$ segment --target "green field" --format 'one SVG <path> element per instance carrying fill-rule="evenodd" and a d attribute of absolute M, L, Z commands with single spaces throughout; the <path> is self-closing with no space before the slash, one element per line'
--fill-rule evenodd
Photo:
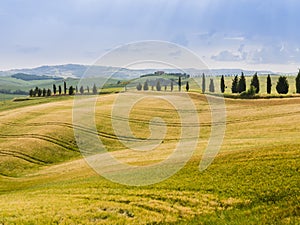
<path fill-rule="evenodd" d="M 5 104 L 2 102 L 8 101 L 6 100 L 11 100 L 15 98 L 24 97 L 24 95 L 7 94 L 0 93 L 0 104 Z"/>
<path fill-rule="evenodd" d="M 63 82 L 66 81 L 68 87 L 72 85 L 73 87 L 78 86 L 79 89 L 82 86 L 86 89 L 88 85 L 91 91 L 93 86 L 95 84 L 96 84 L 97 88 L 105 84 L 104 88 L 105 87 L 110 87 L 119 86 L 115 84 L 117 84 L 118 80 L 114 79 L 108 79 L 104 77 L 99 77 L 95 78 L 95 77 L 86 78 L 81 80 L 78 78 L 68 78 L 59 80 L 55 79 L 37 80 L 32 80 L 28 81 L 20 79 L 17 79 L 10 76 L 0 76 L 0 90 L 9 90 L 14 91 L 19 90 L 29 92 L 30 88 L 34 89 L 36 87 L 43 89 L 43 88 L 52 90 L 53 85 L 54 83 L 57 87 L 57 91 L 59 84 L 63 89 Z"/>
<path fill-rule="evenodd" d="M 165 181 L 148 186 L 135 187 L 118 184 L 105 179 L 88 166 L 79 151 L 74 136 L 72 118 L 73 97 L 41 98 L 19 102 L 7 102 L 5 107 L 0 108 L 0 224 L 300 224 L 300 151 L 299 126 L 296 121 L 300 121 L 300 98 L 244 100 L 236 99 L 226 99 L 227 118 L 226 123 L 226 131 L 220 152 L 208 169 L 203 172 L 199 172 L 199 163 L 208 142 L 211 130 L 211 115 L 210 108 L 204 95 L 190 92 L 191 98 L 196 106 L 200 123 L 193 126 L 200 126 L 201 131 L 196 151 L 183 169 Z M 132 165 L 148 165 L 165 159 L 172 151 L 180 136 L 180 119 L 172 104 L 152 98 L 141 101 L 131 109 L 129 124 L 136 137 L 147 138 L 150 134 L 148 127 L 149 120 L 155 116 L 163 118 L 168 127 L 165 140 L 158 148 L 151 152 L 141 155 L 123 146 L 115 136 L 111 123 L 111 116 L 110 112 L 116 99 L 121 94 L 100 95 L 96 105 L 96 121 L 99 137 L 116 158 Z M 181 101 L 180 93 L 174 93 L 174 100 Z"/>

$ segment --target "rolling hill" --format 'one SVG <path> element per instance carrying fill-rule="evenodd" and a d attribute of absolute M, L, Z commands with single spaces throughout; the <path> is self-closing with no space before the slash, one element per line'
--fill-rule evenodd
<path fill-rule="evenodd" d="M 196 150 L 189 162 L 175 175 L 159 183 L 148 186 L 132 187 L 111 182 L 98 175 L 82 157 L 77 147 L 73 131 L 72 114 L 73 97 L 51 98 L 44 102 L 38 99 L 27 102 L 12 102 L 13 106 L 0 111 L 0 219 L 0 223 L 35 224 L 125 224 L 254 224 L 299 224 L 300 220 L 299 202 L 300 198 L 299 178 L 300 152 L 299 125 L 294 122 L 300 119 L 300 99 L 237 100 L 227 99 L 226 104 L 227 115 L 226 130 L 221 151 L 207 170 L 200 172 L 198 166 L 209 139 L 211 124 L 211 115 L 210 108 L 204 95 L 191 93 L 190 96 L 196 107 L 200 123 L 193 126 L 200 126 L 201 130 Z M 110 116 L 114 101 L 122 94 L 102 95 L 97 102 L 96 124 L 99 137 L 113 155 L 121 161 L 135 165 L 146 165 L 155 163 L 164 159 L 169 155 L 179 139 L 180 131 L 180 118 L 172 105 L 156 98 L 144 99 L 134 106 L 131 111 L 129 123 L 136 137 L 144 139 L 149 136 L 149 120 L 155 116 L 162 117 L 168 128 L 164 142 L 154 151 L 144 153 L 128 150 L 116 137 L 110 120 L 123 120 L 124 118 Z M 172 94 L 176 101 L 182 101 L 179 93 Z M 84 132 L 91 132 L 82 128 Z"/>

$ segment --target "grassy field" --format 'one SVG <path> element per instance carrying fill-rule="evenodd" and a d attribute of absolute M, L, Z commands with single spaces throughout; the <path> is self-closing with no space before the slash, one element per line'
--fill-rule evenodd
<path fill-rule="evenodd" d="M 9 94 L 6 94 L 0 93 L 0 104 L 5 104 L 2 102 L 6 101 L 11 100 L 15 98 L 24 97 L 24 95 Z"/>
<path fill-rule="evenodd" d="M 136 187 L 122 185 L 106 180 L 89 167 L 79 152 L 74 137 L 72 121 L 73 97 L 49 98 L 20 102 L 7 103 L 8 107 L 0 109 L 0 224 L 300 224 L 300 177 L 299 173 L 300 163 L 300 126 L 295 122 L 300 120 L 300 98 L 244 100 L 226 99 L 227 120 L 225 137 L 220 152 L 208 169 L 199 173 L 199 162 L 207 145 L 211 129 L 211 111 L 204 95 L 193 93 L 189 94 L 196 107 L 200 123 L 193 126 L 200 126 L 201 132 L 195 153 L 183 169 L 165 181 L 148 186 Z M 142 100 L 132 108 L 129 123 L 134 134 L 140 138 L 147 138 L 150 134 L 148 127 L 148 121 L 155 116 L 163 118 L 168 128 L 164 142 L 154 151 L 141 154 L 126 148 L 115 136 L 111 123 L 112 119 L 119 120 L 125 118 L 113 118 L 110 112 L 116 99 L 120 94 L 100 95 L 96 105 L 96 120 L 99 137 L 116 158 L 129 164 L 140 165 L 148 165 L 165 159 L 172 151 L 180 135 L 180 119 L 172 104 L 153 98 Z M 180 101 L 180 93 L 174 93 L 174 98 Z"/>
<path fill-rule="evenodd" d="M 52 90 L 53 85 L 54 83 L 57 87 L 57 92 L 59 84 L 63 89 L 63 85 L 64 79 L 58 80 L 51 79 L 45 80 L 34 80 L 26 81 L 21 79 L 17 79 L 10 76 L 0 76 L 0 89 L 14 91 L 19 90 L 27 92 L 29 92 L 30 89 L 34 89 L 36 87 L 43 89 L 43 88 Z M 90 78 L 85 78 L 81 80 L 78 78 L 69 78 L 65 79 L 67 86 L 68 87 L 72 85 L 75 88 L 77 85 L 79 89 L 81 85 L 82 86 L 86 89 L 88 85 L 91 91 L 93 86 L 95 83 L 97 87 L 104 85 L 105 89 L 107 87 L 121 86 L 117 84 L 118 80 L 114 79 L 111 79 L 107 80 L 107 78 L 103 77 L 88 77 Z"/>

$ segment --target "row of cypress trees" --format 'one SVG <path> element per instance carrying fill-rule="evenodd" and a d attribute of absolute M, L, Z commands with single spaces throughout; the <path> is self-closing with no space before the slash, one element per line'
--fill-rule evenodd
<path fill-rule="evenodd" d="M 76 93 L 84 94 L 85 90 L 83 86 L 81 86 L 79 90 L 77 86 L 74 87 L 70 85 L 68 89 L 67 86 L 66 81 L 64 81 L 63 86 L 63 91 L 61 85 L 58 86 L 58 90 L 55 84 L 53 84 L 53 94 L 56 95 L 63 95 L 61 94 L 68 95 L 66 94 L 72 95 Z M 29 96 L 32 97 L 36 97 L 36 96 L 40 97 L 43 96 L 43 97 L 52 95 L 52 93 L 50 89 L 46 90 L 45 88 L 43 89 L 36 87 L 35 89 L 31 89 L 29 92 Z M 98 91 L 96 85 L 94 84 L 92 91 L 93 94 L 97 94 Z M 90 89 L 88 85 L 86 89 L 88 94 L 90 93 Z"/>
<path fill-rule="evenodd" d="M 246 91 L 246 81 L 243 71 L 240 78 L 238 78 L 238 75 L 234 76 L 233 81 L 232 79 L 231 92 L 234 93 L 242 93 L 242 92 Z M 286 76 L 280 76 L 278 79 L 276 86 L 276 91 L 280 94 L 287 94 L 289 90 L 289 84 Z M 257 73 L 255 73 L 252 78 L 251 80 L 250 87 L 252 87 L 255 89 L 255 93 L 259 93 L 260 91 L 260 84 L 259 79 Z M 268 75 L 267 78 L 267 89 L 267 94 L 271 94 L 272 83 L 270 75 Z M 299 72 L 296 78 L 296 93 L 300 93 L 300 69 Z M 224 76 L 222 74 L 220 85 L 221 92 L 224 93 L 226 89 Z"/>
<path fill-rule="evenodd" d="M 143 90 L 148 92 L 149 88 L 148 80 L 146 80 L 143 85 L 140 83 L 137 84 L 136 89 L 139 91 Z M 158 80 L 155 85 L 156 91 L 161 91 L 162 89 L 161 85 L 159 80 Z M 179 77 L 178 82 L 178 90 L 181 91 L 182 82 L 181 81 L 181 77 Z M 170 83 L 170 90 L 173 91 L 174 89 L 174 84 L 172 80 Z M 185 87 L 187 92 L 188 90 L 189 92 L 189 82 L 187 81 Z M 167 91 L 167 85 L 162 85 L 164 86 L 164 90 Z M 154 86 L 152 84 L 151 89 L 152 90 L 154 90 Z"/>

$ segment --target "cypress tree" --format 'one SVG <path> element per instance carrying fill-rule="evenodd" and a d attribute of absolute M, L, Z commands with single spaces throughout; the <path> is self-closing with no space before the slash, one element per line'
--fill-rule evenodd
<path fill-rule="evenodd" d="M 170 88 L 172 92 L 173 90 L 173 80 L 171 80 Z"/>
<path fill-rule="evenodd" d="M 214 91 L 215 93 L 214 83 L 213 79 L 210 79 L 209 90 L 209 91 L 213 93 Z"/>
<path fill-rule="evenodd" d="M 259 80 L 256 72 L 253 76 L 253 78 L 252 78 L 250 86 L 252 86 L 256 88 L 256 93 L 259 93 L 260 89 L 259 84 Z"/>
<path fill-rule="evenodd" d="M 90 90 L 88 85 L 87 88 L 87 92 L 90 93 Z"/>
<path fill-rule="evenodd" d="M 54 96 L 56 93 L 56 86 L 57 85 L 53 84 L 53 90 Z"/>
<path fill-rule="evenodd" d="M 36 87 L 33 94 L 34 94 L 34 96 L 38 95 L 39 89 L 40 88 Z"/>
<path fill-rule="evenodd" d="M 220 85 L 221 93 L 224 93 L 225 91 L 225 84 L 224 75 L 222 75 Z"/>
<path fill-rule="evenodd" d="M 46 95 L 46 89 L 44 87 L 42 91 L 42 96 L 45 97 Z"/>
<path fill-rule="evenodd" d="M 38 94 L 37 92 L 39 98 L 40 96 L 41 98 L 42 92 L 42 90 L 40 89 L 38 89 Z"/>
<path fill-rule="evenodd" d="M 62 91 L 61 85 L 59 85 L 59 95 L 61 95 Z"/>
<path fill-rule="evenodd" d="M 136 87 L 136 88 L 139 92 L 142 88 L 142 87 L 141 83 L 138 83 Z"/>
<path fill-rule="evenodd" d="M 202 93 L 205 93 L 206 88 L 205 75 L 203 72 L 202 77 Z"/>
<path fill-rule="evenodd" d="M 238 75 L 235 75 L 233 80 L 232 81 L 232 88 L 231 86 L 232 93 L 238 93 Z"/>
<path fill-rule="evenodd" d="M 179 75 L 178 86 L 180 92 L 181 90 L 181 77 Z"/>
<path fill-rule="evenodd" d="M 242 92 L 246 91 L 246 81 L 243 71 L 241 75 L 241 76 L 238 82 L 238 91 L 237 89 L 238 93 L 242 93 Z"/>
<path fill-rule="evenodd" d="M 95 84 L 94 83 L 93 90 L 93 94 L 96 95 L 97 93 L 97 88 Z"/>
<path fill-rule="evenodd" d="M 272 84 L 270 75 L 268 73 L 267 80 L 267 93 L 270 94 L 271 94 L 271 90 Z"/>
<path fill-rule="evenodd" d="M 186 90 L 188 93 L 189 89 L 189 82 L 187 80 L 186 85 Z"/>
<path fill-rule="evenodd" d="M 143 87 L 143 90 L 146 91 L 149 89 L 148 82 L 147 80 L 146 80 Z"/>
<path fill-rule="evenodd" d="M 159 80 L 158 80 L 156 85 L 156 89 L 157 91 L 161 91 L 161 86 Z"/>
<path fill-rule="evenodd" d="M 74 94 L 74 90 L 73 86 L 70 86 L 69 89 L 69 95 L 73 95 Z"/>
<path fill-rule="evenodd" d="M 297 76 L 296 79 L 296 93 L 300 93 L 300 68 Z"/>
<path fill-rule="evenodd" d="M 51 96 L 51 90 L 49 88 L 47 91 L 47 96 Z"/>
<path fill-rule="evenodd" d="M 277 82 L 276 89 L 279 94 L 287 94 L 289 89 L 289 86 L 287 78 L 284 76 L 280 76 Z"/>
<path fill-rule="evenodd" d="M 65 80 L 64 82 L 64 94 L 68 93 L 67 92 L 67 88 Z"/>
<path fill-rule="evenodd" d="M 80 93 L 83 94 L 84 94 L 84 89 L 82 85 L 80 88 Z"/>

